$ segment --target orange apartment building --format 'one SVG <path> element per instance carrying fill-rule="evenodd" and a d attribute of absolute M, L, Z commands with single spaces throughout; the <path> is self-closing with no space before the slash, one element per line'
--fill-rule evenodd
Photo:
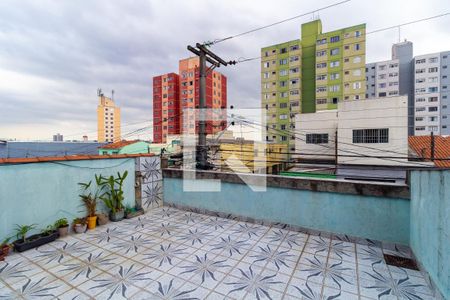
<path fill-rule="evenodd" d="M 199 108 L 199 61 L 198 57 L 183 59 L 179 61 L 179 74 L 171 73 L 153 77 L 153 143 L 165 143 L 168 135 L 182 134 L 186 132 L 197 132 L 198 128 L 198 124 L 194 124 L 190 122 L 183 123 L 184 111 L 190 108 L 192 109 Z M 227 79 L 221 72 L 213 71 L 208 74 L 206 81 L 206 107 L 216 109 L 226 109 L 227 103 Z M 208 134 L 213 134 L 226 129 L 226 121 L 207 121 L 206 126 L 206 130 Z"/>

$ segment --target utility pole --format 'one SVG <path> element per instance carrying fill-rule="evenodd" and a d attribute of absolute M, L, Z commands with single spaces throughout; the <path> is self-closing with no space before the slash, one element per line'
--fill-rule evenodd
<path fill-rule="evenodd" d="M 196 152 L 196 165 L 198 169 L 202 169 L 204 170 L 211 169 L 214 167 L 207 161 L 208 153 L 207 155 L 206 134 L 206 84 L 206 79 L 209 73 L 221 65 L 227 66 L 228 64 L 232 65 L 237 63 L 234 61 L 227 62 L 211 51 L 204 45 L 196 42 L 196 48 L 188 45 L 187 49 L 195 54 L 199 57 L 199 73 L 200 78 L 199 83 L 200 84 L 199 91 L 199 107 L 200 111 L 199 116 L 199 121 L 198 142 Z M 208 69 L 206 63 L 208 62 L 212 65 Z"/>
<path fill-rule="evenodd" d="M 335 134 L 335 166 L 337 172 L 338 162 L 338 132 L 336 129 Z"/>
<path fill-rule="evenodd" d="M 432 130 L 431 135 L 431 161 L 433 161 L 434 163 L 435 157 L 435 140 L 434 133 Z"/>

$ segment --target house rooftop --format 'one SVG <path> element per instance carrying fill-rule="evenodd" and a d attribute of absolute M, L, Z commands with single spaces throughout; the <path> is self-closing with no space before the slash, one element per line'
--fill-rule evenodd
<path fill-rule="evenodd" d="M 450 136 L 434 136 L 434 142 L 435 146 L 434 157 L 435 158 L 434 163 L 436 167 L 446 168 L 450 168 Z M 415 152 L 418 157 L 429 161 L 431 157 L 431 136 L 410 136 L 408 139 L 409 146 L 411 150 Z"/>
<path fill-rule="evenodd" d="M 124 147 L 141 141 L 137 140 L 128 140 L 130 141 L 125 140 L 121 140 L 121 141 L 116 142 L 99 147 L 99 149 L 120 149 Z"/>

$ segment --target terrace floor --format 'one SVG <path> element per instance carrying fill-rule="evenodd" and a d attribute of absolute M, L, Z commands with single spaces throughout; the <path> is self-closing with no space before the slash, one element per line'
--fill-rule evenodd
<path fill-rule="evenodd" d="M 387 266 L 384 261 L 382 252 L 406 256 L 410 254 L 409 249 L 384 249 L 369 241 L 365 244 L 358 244 L 287 230 L 197 214 L 172 208 L 165 207 L 155 209 L 138 218 L 109 224 L 83 234 L 74 234 L 36 249 L 8 256 L 6 262 L 0 262 L 0 299 L 123 299 L 324 299 L 433 299 L 434 292 L 421 272 Z"/>

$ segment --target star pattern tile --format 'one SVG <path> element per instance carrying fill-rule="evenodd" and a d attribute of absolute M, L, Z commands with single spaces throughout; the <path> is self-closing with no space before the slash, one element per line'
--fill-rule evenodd
<path fill-rule="evenodd" d="M 383 253 L 410 255 L 409 247 L 367 241 L 363 244 L 356 244 L 349 239 L 331 236 L 312 235 L 291 230 L 287 227 L 273 227 L 200 214 L 168 207 L 155 207 L 142 216 L 116 223 L 110 223 L 83 234 L 72 235 L 35 249 L 10 255 L 0 265 L 0 299 L 208 299 L 439 299 L 423 273 L 385 265 Z M 149 180 L 158 178 L 159 174 L 153 172 L 154 162 L 150 161 L 143 164 Z"/>

